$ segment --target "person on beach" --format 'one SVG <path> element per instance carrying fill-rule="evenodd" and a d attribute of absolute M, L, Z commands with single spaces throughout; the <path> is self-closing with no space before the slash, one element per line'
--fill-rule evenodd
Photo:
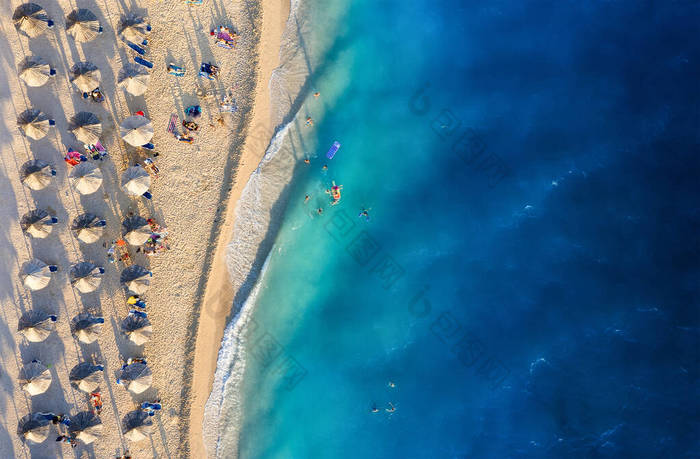
<path fill-rule="evenodd" d="M 53 416 L 51 420 L 52 424 L 56 425 L 61 424 L 67 426 L 65 427 L 69 427 L 71 423 L 70 419 L 66 416 L 63 414 L 59 414 L 61 415 Z"/>
<path fill-rule="evenodd" d="M 77 439 L 72 436 L 64 435 L 59 435 L 56 439 L 57 442 L 62 442 L 69 443 L 73 449 L 77 446 Z"/>
<path fill-rule="evenodd" d="M 146 305 L 146 303 L 141 299 L 139 295 L 133 295 L 128 298 L 127 303 L 128 305 L 132 305 L 142 309 L 145 309 Z"/>
<path fill-rule="evenodd" d="M 101 397 L 101 393 L 99 392 L 94 392 L 90 394 L 90 402 L 93 407 L 93 411 L 95 415 L 100 415 L 102 410 L 103 403 Z"/>
<path fill-rule="evenodd" d="M 145 402 L 141 403 L 140 408 L 145 411 L 147 412 L 148 416 L 154 416 L 156 411 L 160 410 L 162 409 L 162 405 L 160 404 L 160 400 L 157 400 L 152 403 L 148 402 Z"/>
<path fill-rule="evenodd" d="M 132 315 L 143 318 L 147 318 L 147 314 L 146 312 L 133 309 L 129 311 L 129 315 Z"/>
<path fill-rule="evenodd" d="M 199 126 L 195 123 L 196 122 L 183 120 L 182 122 L 182 126 L 188 131 L 197 131 Z"/>

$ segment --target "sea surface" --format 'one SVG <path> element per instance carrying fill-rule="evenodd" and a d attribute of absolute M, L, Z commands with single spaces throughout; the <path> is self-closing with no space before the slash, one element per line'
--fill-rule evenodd
<path fill-rule="evenodd" d="M 283 105 L 278 133 L 247 191 L 248 200 L 238 211 L 240 222 L 230 254 L 231 267 L 239 257 L 255 263 L 262 275 L 249 277 L 222 345 L 214 390 L 208 406 L 208 438 L 222 458 L 700 458 L 700 311 L 699 307 L 700 265 L 700 2 L 687 0 L 489 1 L 309 0 L 295 3 L 284 55 L 290 58 L 271 86 L 279 103 L 279 79 L 302 80 Z M 332 207 L 326 189 L 342 184 L 342 199 Z M 265 235 L 270 252 L 259 252 L 251 234 Z M 323 155 L 335 140 L 343 145 L 332 160 Z M 281 223 L 278 233 L 265 233 L 275 215 Z"/>

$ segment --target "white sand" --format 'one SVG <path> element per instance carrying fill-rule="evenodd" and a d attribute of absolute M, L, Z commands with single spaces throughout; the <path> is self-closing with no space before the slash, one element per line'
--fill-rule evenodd
<path fill-rule="evenodd" d="M 75 452 L 110 458 L 128 448 L 134 457 L 202 457 L 201 445 L 194 442 L 202 422 L 194 426 L 191 455 L 188 431 L 189 400 L 183 400 L 194 372 L 186 365 L 194 356 L 198 309 L 204 290 L 205 273 L 214 260 L 211 285 L 228 281 L 217 269 L 221 256 L 212 257 L 212 249 L 220 236 L 229 234 L 219 224 L 228 212 L 264 151 L 264 147 L 241 149 L 250 116 L 265 119 L 269 94 L 265 78 L 279 55 L 275 27 L 283 28 L 286 0 L 263 1 L 267 17 L 261 22 L 259 3 L 204 0 L 204 5 L 188 7 L 180 0 L 128 3 L 121 0 L 77 1 L 77 6 L 91 9 L 100 19 L 105 32 L 93 42 L 78 45 L 65 32 L 65 15 L 76 6 L 75 1 L 38 1 L 57 24 L 47 35 L 32 39 L 17 34 L 9 18 L 19 1 L 14 0 L 2 16 L 2 74 L 0 95 L 3 125 L 1 130 L 0 209 L 0 366 L 0 457 L 54 457 L 71 453 L 68 445 L 54 442 L 55 430 L 43 444 L 23 444 L 16 433 L 17 419 L 34 410 L 74 414 L 89 408 L 88 397 L 69 386 L 68 371 L 81 360 L 93 360 L 106 366 L 102 387 L 104 436 L 93 445 L 79 445 Z M 171 250 L 151 259 L 136 253 L 135 261 L 150 267 L 154 274 L 147 296 L 149 317 L 154 326 L 153 340 L 141 348 L 129 345 L 119 333 L 119 324 L 128 311 L 119 279 L 122 263 L 108 264 L 101 242 L 88 245 L 78 242 L 69 231 L 70 221 L 81 212 L 94 212 L 108 220 L 106 240 L 118 238 L 121 220 L 130 210 L 155 219 L 168 228 Z M 67 182 L 68 167 L 61 159 L 68 145 L 81 150 L 81 146 L 66 129 L 69 117 L 82 110 L 95 112 L 103 123 L 102 141 L 111 157 L 99 165 L 106 178 L 101 189 L 93 195 L 79 196 Z M 118 140 L 118 123 L 136 110 L 143 110 L 153 122 L 161 176 L 152 185 L 153 202 L 129 199 L 118 186 L 118 174 L 139 158 L 135 149 Z M 147 14 L 153 28 L 147 57 L 155 63 L 150 86 L 144 97 L 131 97 L 115 86 L 117 71 L 135 55 L 116 38 L 119 16 L 128 10 Z M 235 115 L 227 115 L 227 127 L 210 127 L 218 107 L 203 100 L 199 134 L 193 146 L 181 143 L 165 132 L 171 112 L 182 117 L 184 108 L 197 102 L 194 86 L 198 83 L 207 88 L 233 88 L 239 109 Z M 154 418 L 155 428 L 152 438 L 133 444 L 121 436 L 121 419 L 141 401 L 160 397 L 165 408 Z M 100 105 L 83 100 L 66 77 L 73 63 L 87 58 L 100 68 L 106 101 Z M 124 358 L 145 355 L 154 375 L 154 387 L 135 397 L 115 383 L 115 373 Z M 42 343 L 29 343 L 16 332 L 18 317 L 31 308 L 58 314 L 57 331 Z M 18 387 L 17 376 L 22 364 L 36 358 L 50 365 L 54 380 L 47 393 L 30 398 Z M 82 296 L 70 287 L 67 273 L 73 263 L 88 259 L 108 269 L 99 292 Z M 25 55 L 38 54 L 59 71 L 54 81 L 40 88 L 28 88 L 16 76 L 17 67 Z M 22 137 L 14 124 L 17 114 L 30 107 L 41 109 L 58 122 L 46 138 L 34 142 Z M 50 208 L 60 220 L 52 235 L 41 241 L 23 236 L 18 218 L 34 207 Z M 33 157 L 52 162 L 58 172 L 53 184 L 41 191 L 30 191 L 19 182 L 19 166 Z M 20 266 L 34 256 L 60 267 L 48 287 L 38 292 L 27 292 L 19 279 Z M 97 343 L 85 346 L 70 337 L 69 319 L 89 309 L 105 316 L 105 327 Z M 192 391 L 195 407 L 205 403 L 219 341 L 212 332 L 211 358 L 197 375 L 201 380 Z M 215 46 L 207 31 L 224 22 L 240 31 L 239 47 L 232 51 Z M 217 62 L 223 71 L 218 85 L 195 76 L 202 60 Z M 187 67 L 187 75 L 178 79 L 165 73 L 166 59 Z M 263 42 L 259 74 L 255 74 L 258 41 Z"/>

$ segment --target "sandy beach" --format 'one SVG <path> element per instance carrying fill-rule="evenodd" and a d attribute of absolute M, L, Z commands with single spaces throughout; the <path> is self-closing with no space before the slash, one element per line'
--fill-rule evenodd
<path fill-rule="evenodd" d="M 79 444 L 74 452 L 82 457 L 113 457 L 128 449 L 134 457 L 204 457 L 201 435 L 202 408 L 210 390 L 221 334 L 233 301 L 222 253 L 231 233 L 235 204 L 247 179 L 260 160 L 272 130 L 269 112 L 269 75 L 278 62 L 280 37 L 288 12 L 287 0 L 227 3 L 215 0 L 191 7 L 180 1 L 127 3 L 117 0 L 78 2 L 77 7 L 90 9 L 97 17 L 104 31 L 90 43 L 77 43 L 66 34 L 65 17 L 77 5 L 66 0 L 39 2 L 56 25 L 45 34 L 31 39 L 18 33 L 11 21 L 12 12 L 21 2 L 13 1 L 2 17 L 0 33 L 8 44 L 2 51 L 3 80 L 0 85 L 3 119 L 0 180 L 3 202 L 0 212 L 0 244 L 3 254 L 0 264 L 0 366 L 0 409 L 4 414 L 0 429 L 0 457 L 54 457 L 70 453 L 68 444 L 55 442 L 56 427 L 42 444 L 24 443 L 16 433 L 19 418 L 36 411 L 73 414 L 90 409 L 89 396 L 70 386 L 69 371 L 79 362 L 88 361 L 105 365 L 104 380 L 100 385 L 104 405 L 100 418 L 104 426 L 102 437 L 90 445 Z M 167 230 L 170 249 L 150 258 L 130 248 L 132 262 L 146 266 L 153 273 L 150 290 L 144 295 L 153 331 L 151 342 L 135 347 L 120 333 L 120 324 L 129 311 L 119 278 L 124 262 L 108 263 L 104 243 L 121 237 L 121 221 L 130 212 L 153 218 Z M 98 192 L 81 196 L 68 182 L 70 167 L 62 160 L 69 146 L 83 152 L 83 147 L 67 129 L 70 118 L 79 111 L 93 111 L 102 121 L 101 141 L 110 154 L 104 161 L 96 162 L 105 178 Z M 119 123 L 139 109 L 152 120 L 158 173 L 151 186 L 152 200 L 128 197 L 119 186 L 119 176 L 129 166 L 149 156 L 119 139 Z M 128 11 L 144 15 L 152 27 L 146 57 L 154 63 L 148 90 L 142 97 L 129 95 L 115 83 L 120 69 L 135 56 L 117 37 L 120 17 Z M 121 421 L 139 402 L 160 399 L 164 408 L 153 418 L 154 430 L 149 439 L 133 443 L 123 436 Z M 95 64 L 101 72 L 100 87 L 106 99 L 102 104 L 84 100 L 67 77 L 71 65 L 84 59 Z M 115 383 L 118 369 L 128 357 L 144 357 L 153 373 L 153 386 L 137 396 Z M 56 329 L 44 342 L 30 343 L 16 331 L 20 316 L 28 310 L 38 310 L 57 315 Z M 67 275 L 72 265 L 84 259 L 106 268 L 99 290 L 83 295 L 72 288 Z M 200 104 L 203 112 L 193 144 L 179 142 L 165 131 L 172 113 L 182 119 L 185 106 Z M 45 393 L 31 397 L 17 383 L 21 368 L 35 358 L 49 367 L 53 382 Z M 14 122 L 19 114 L 30 107 L 39 109 L 57 122 L 44 139 L 32 140 L 21 135 Z M 19 63 L 29 55 L 40 55 L 57 73 L 43 87 L 28 87 L 16 76 Z M 33 158 L 50 162 L 57 172 L 48 188 L 34 192 L 20 183 L 20 166 Z M 20 217 L 34 208 L 48 209 L 59 221 L 46 239 L 31 239 L 20 230 Z M 46 288 L 35 292 L 26 289 L 20 279 L 21 266 L 34 257 L 59 267 Z M 77 240 L 70 231 L 70 222 L 85 211 L 97 214 L 107 221 L 104 237 L 89 245 Z M 97 342 L 83 345 L 71 336 L 70 320 L 86 310 L 106 319 Z M 233 27 L 240 36 L 234 51 L 216 46 L 208 31 L 221 24 Z M 224 127 L 216 121 L 221 99 L 230 89 L 238 107 L 234 114 L 224 114 Z M 208 81 L 196 76 L 201 62 L 216 62 L 222 70 L 218 81 Z M 167 75 L 166 61 L 188 69 L 183 77 Z M 255 126 L 256 138 L 267 136 L 266 141 L 246 142 L 246 134 Z M 197 95 L 198 87 L 213 94 L 209 99 Z"/>

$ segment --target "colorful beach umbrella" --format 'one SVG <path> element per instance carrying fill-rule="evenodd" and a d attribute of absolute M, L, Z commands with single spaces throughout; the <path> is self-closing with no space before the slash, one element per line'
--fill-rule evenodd
<path fill-rule="evenodd" d="M 71 229 L 76 237 L 83 242 L 88 243 L 93 243 L 99 240 L 103 233 L 106 225 L 105 221 L 96 215 L 90 213 L 86 213 L 80 215 L 73 220 L 71 225 Z"/>
<path fill-rule="evenodd" d="M 91 11 L 87 9 L 75 9 L 66 18 L 66 30 L 69 35 L 72 35 L 77 42 L 87 42 L 93 40 L 96 36 L 102 32 L 102 28 L 95 14 Z"/>
<path fill-rule="evenodd" d="M 24 264 L 22 268 L 21 275 L 24 286 L 29 289 L 34 291 L 43 289 L 49 284 L 51 277 L 51 271 L 48 265 L 42 261 L 35 258 Z"/>
<path fill-rule="evenodd" d="M 95 145 L 99 140 L 99 136 L 102 131 L 101 121 L 99 119 L 94 113 L 82 111 L 78 113 L 71 118 L 69 129 L 80 142 L 89 145 Z"/>
<path fill-rule="evenodd" d="M 131 441 L 136 442 L 146 439 L 153 431 L 153 423 L 150 416 L 145 412 L 141 410 L 136 410 L 126 414 L 123 420 L 122 424 L 124 436 Z"/>
<path fill-rule="evenodd" d="M 48 436 L 50 427 L 50 419 L 41 413 L 30 413 L 19 420 L 18 425 L 17 434 L 25 440 L 35 443 L 40 443 L 46 440 Z"/>
<path fill-rule="evenodd" d="M 19 76 L 29 87 L 39 87 L 44 85 L 55 72 L 40 56 L 29 56 L 22 61 L 19 67 Z"/>
<path fill-rule="evenodd" d="M 72 68 L 70 72 L 71 74 L 70 79 L 82 92 L 90 92 L 99 86 L 101 77 L 100 72 L 96 66 L 90 62 L 84 61 L 76 63 Z"/>
<path fill-rule="evenodd" d="M 86 261 L 77 263 L 71 268 L 70 273 L 71 284 L 82 293 L 87 293 L 95 291 L 99 286 L 101 282 L 104 270 L 92 263 Z"/>
<path fill-rule="evenodd" d="M 103 379 L 103 373 L 104 367 L 101 365 L 94 365 L 88 362 L 82 362 L 71 369 L 69 376 L 69 379 L 72 385 L 82 391 L 88 393 L 94 392 L 99 386 Z"/>
<path fill-rule="evenodd" d="M 26 3 L 17 7 L 14 12 L 12 19 L 16 29 L 30 37 L 36 37 L 44 33 L 49 27 L 53 26 L 53 21 L 51 21 L 42 7 L 34 3 Z"/>
<path fill-rule="evenodd" d="M 75 316 L 71 322 L 71 333 L 80 341 L 87 344 L 95 342 L 98 338 L 104 323 L 104 318 L 87 313 L 82 313 Z"/>
<path fill-rule="evenodd" d="M 152 139 L 154 131 L 150 120 L 144 116 L 134 115 L 125 119 L 120 126 L 120 135 L 126 142 L 133 146 L 141 146 L 147 144 Z"/>
<path fill-rule="evenodd" d="M 124 385 L 131 392 L 135 394 L 140 394 L 150 387 L 152 383 L 152 370 L 145 364 L 136 362 L 128 365 L 120 372 L 119 383 Z"/>
<path fill-rule="evenodd" d="M 31 310 L 24 313 L 20 318 L 18 325 L 18 330 L 29 342 L 39 342 L 44 341 L 55 328 L 55 323 L 57 317 L 41 311 Z"/>
<path fill-rule="evenodd" d="M 124 319 L 121 324 L 121 328 L 124 334 L 128 337 L 130 341 L 139 346 L 144 344 L 151 339 L 152 331 L 152 326 L 149 320 L 145 317 L 138 316 L 131 314 Z"/>
<path fill-rule="evenodd" d="M 118 85 L 123 88 L 132 95 L 137 96 L 143 95 L 147 89 L 150 79 L 150 75 L 143 66 L 135 64 L 126 64 L 120 71 L 118 75 Z"/>
<path fill-rule="evenodd" d="M 38 362 L 30 362 L 23 367 L 19 374 L 18 380 L 21 388 L 31 395 L 38 395 L 46 392 L 52 381 L 52 377 L 47 367 Z"/>
<path fill-rule="evenodd" d="M 53 123 L 47 116 L 37 109 L 28 109 L 20 114 L 17 119 L 17 125 L 21 132 L 26 136 L 35 140 L 38 140 L 42 138 L 47 134 L 50 127 Z"/>
<path fill-rule="evenodd" d="M 151 177 L 145 169 L 139 165 L 135 165 L 128 168 L 122 175 L 121 184 L 127 194 L 135 196 L 141 196 L 150 188 L 151 182 Z"/>
<path fill-rule="evenodd" d="M 145 268 L 139 265 L 132 265 L 122 270 L 120 277 L 120 281 L 131 293 L 139 295 L 144 294 L 148 289 L 150 285 L 150 278 L 152 277 L 152 273 Z"/>
<path fill-rule="evenodd" d="M 122 222 L 123 231 L 122 232 L 123 237 L 130 245 L 139 246 L 145 244 L 152 234 L 151 228 L 146 219 L 140 216 L 130 216 Z"/>
<path fill-rule="evenodd" d="M 144 18 L 135 14 L 129 14 L 120 18 L 119 37 L 124 41 L 136 44 L 141 44 L 146 37 L 149 32 L 150 34 L 151 27 L 146 23 Z"/>
<path fill-rule="evenodd" d="M 30 160 L 23 164 L 20 169 L 20 178 L 22 183 L 29 188 L 36 191 L 46 188 L 51 183 L 52 179 L 56 174 L 56 172 L 52 165 L 42 160 Z"/>
<path fill-rule="evenodd" d="M 53 225 L 57 223 L 58 220 L 50 215 L 46 210 L 40 209 L 35 209 L 22 216 L 20 223 L 22 230 L 33 237 L 41 239 L 47 237 L 53 229 Z"/>
<path fill-rule="evenodd" d="M 69 181 L 79 193 L 85 195 L 93 193 L 97 191 L 102 183 L 103 179 L 103 175 L 99 168 L 91 163 L 83 162 L 73 168 L 69 175 Z"/>
<path fill-rule="evenodd" d="M 71 417 L 70 421 L 69 432 L 74 435 L 77 440 L 79 440 L 85 444 L 89 444 L 95 441 L 102 435 L 103 425 L 100 419 L 91 411 L 86 411 L 75 414 L 77 415 Z"/>

